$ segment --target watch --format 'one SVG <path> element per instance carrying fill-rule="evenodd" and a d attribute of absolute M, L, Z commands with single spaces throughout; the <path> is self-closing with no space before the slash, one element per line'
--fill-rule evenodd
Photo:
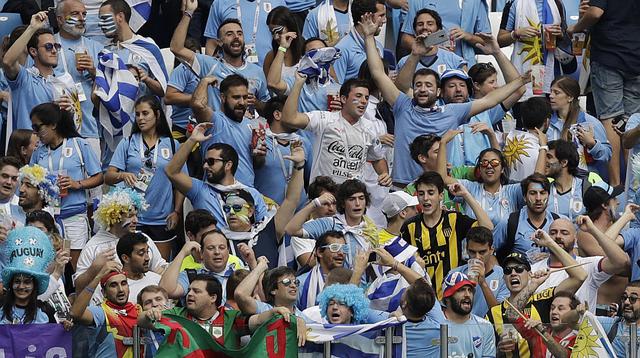
<path fill-rule="evenodd" d="M 306 164 L 306 158 L 300 166 L 294 166 L 293 168 L 297 170 L 303 170 Z"/>

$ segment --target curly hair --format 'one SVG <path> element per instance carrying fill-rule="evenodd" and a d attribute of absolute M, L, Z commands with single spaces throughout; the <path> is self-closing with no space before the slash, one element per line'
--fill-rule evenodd
<path fill-rule="evenodd" d="M 353 324 L 360 324 L 366 322 L 369 310 L 369 301 L 366 297 L 363 289 L 352 284 L 334 284 L 325 288 L 319 295 L 318 300 L 322 317 L 326 319 L 328 318 L 327 311 L 330 301 L 333 300 L 337 301 L 349 307 L 353 313 Z"/>

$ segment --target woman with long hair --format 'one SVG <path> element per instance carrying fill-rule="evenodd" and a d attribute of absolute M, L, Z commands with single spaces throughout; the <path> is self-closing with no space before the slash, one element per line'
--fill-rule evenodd
<path fill-rule="evenodd" d="M 182 215 L 184 196 L 174 189 L 164 172 L 164 168 L 171 159 L 178 149 L 179 143 L 172 138 L 171 132 L 160 101 L 157 97 L 150 95 L 139 98 L 135 103 L 135 120 L 130 137 L 121 141 L 116 149 L 105 175 L 105 183 L 112 185 L 122 183 L 143 193 L 146 201 L 150 205 L 148 209 L 138 213 L 138 218 L 143 232 L 153 239 L 162 255 L 168 261 L 176 239 L 176 228 Z"/>
<path fill-rule="evenodd" d="M 269 70 L 276 57 L 280 57 L 276 63 L 283 67 L 284 74 L 288 74 L 293 72 L 296 65 L 304 53 L 304 40 L 300 29 L 290 10 L 284 6 L 279 6 L 271 10 L 267 18 L 267 24 L 273 36 L 272 45 L 272 49 L 265 57 L 263 68 L 265 75 L 269 75 Z M 282 51 L 281 40 L 284 37 L 291 39 L 290 45 L 286 47 L 286 51 Z"/>
<path fill-rule="evenodd" d="M 576 145 L 580 159 L 579 167 L 585 170 L 595 171 L 595 163 L 599 162 L 605 165 L 612 158 L 612 148 L 607 138 L 604 126 L 599 120 L 583 111 L 580 107 L 579 100 L 580 90 L 579 83 L 574 79 L 568 76 L 560 76 L 551 83 L 550 103 L 553 110 L 547 135 L 549 141 L 553 140 L 562 139 L 572 142 Z"/>
<path fill-rule="evenodd" d="M 58 104 L 50 102 L 41 104 L 33 108 L 30 114 L 31 118 L 33 131 L 37 134 L 41 144 L 33 153 L 30 164 L 37 164 L 48 169 L 50 173 L 58 174 L 58 184 L 60 188 L 61 206 L 54 214 L 61 227 L 64 238 L 71 240 L 71 261 L 74 267 L 82 249 L 90 237 L 91 232 L 87 215 L 87 203 L 91 202 L 87 191 L 102 184 L 103 178 L 100 162 L 90 145 L 85 139 L 80 136 L 76 129 L 72 113 L 62 110 Z"/>
<path fill-rule="evenodd" d="M 31 130 L 27 129 L 17 129 L 12 132 L 10 136 L 6 155 L 18 158 L 23 166 L 29 163 L 32 155 L 38 144 L 38 135 Z"/>

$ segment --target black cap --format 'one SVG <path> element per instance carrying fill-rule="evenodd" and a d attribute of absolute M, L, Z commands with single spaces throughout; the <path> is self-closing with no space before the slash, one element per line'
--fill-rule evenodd
<path fill-rule="evenodd" d="M 502 266 L 506 267 L 509 262 L 515 262 L 522 265 L 526 266 L 527 270 L 531 272 L 531 267 L 529 262 L 527 258 L 524 254 L 517 252 L 513 252 L 506 257 L 504 258 Z"/>
<path fill-rule="evenodd" d="M 616 197 L 624 191 L 623 185 L 621 185 L 614 187 L 603 181 L 600 181 L 593 184 L 586 180 L 583 183 L 583 203 L 587 212 L 590 212 L 605 204 L 611 199 Z"/>

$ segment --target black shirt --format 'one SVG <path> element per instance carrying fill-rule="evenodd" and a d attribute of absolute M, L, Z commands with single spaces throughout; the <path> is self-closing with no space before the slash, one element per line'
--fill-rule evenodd
<path fill-rule="evenodd" d="M 590 5 L 602 9 L 604 13 L 597 24 L 592 27 L 591 60 L 603 65 L 629 73 L 640 74 L 640 40 L 640 3 L 636 0 L 591 0 Z"/>

